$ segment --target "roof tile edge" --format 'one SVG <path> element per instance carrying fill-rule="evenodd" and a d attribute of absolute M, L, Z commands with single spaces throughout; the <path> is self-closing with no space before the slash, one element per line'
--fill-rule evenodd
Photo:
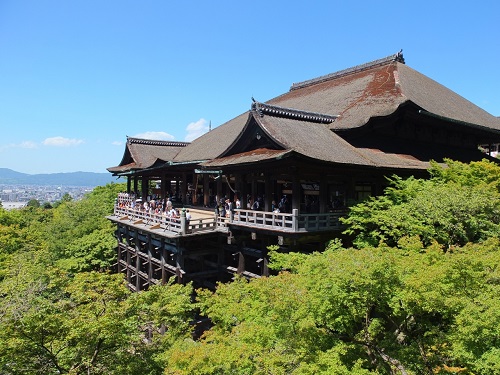
<path fill-rule="evenodd" d="M 171 141 L 157 140 L 143 139 L 141 138 L 127 137 L 127 143 L 130 144 L 140 144 L 158 146 L 168 146 L 185 147 L 191 143 L 187 142 Z"/>
<path fill-rule="evenodd" d="M 359 72 L 375 67 L 379 66 L 384 65 L 391 62 L 399 62 L 404 64 L 405 62 L 402 51 L 402 48 L 398 53 L 376 60 L 349 68 L 332 73 L 308 80 L 292 84 L 290 91 L 296 90 L 302 88 L 327 81 L 345 76 L 351 74 Z"/>
<path fill-rule="evenodd" d="M 252 97 L 253 102 L 252 105 L 252 110 L 258 113 L 261 118 L 265 115 L 270 115 L 270 116 L 287 118 L 327 124 L 334 122 L 338 115 L 331 115 L 294 109 L 271 105 L 255 101 Z"/>

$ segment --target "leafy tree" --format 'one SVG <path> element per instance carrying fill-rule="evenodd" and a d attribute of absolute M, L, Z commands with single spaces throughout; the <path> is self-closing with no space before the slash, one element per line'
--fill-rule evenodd
<path fill-rule="evenodd" d="M 125 301 L 129 293 L 124 286 L 121 275 L 111 275 L 96 273 L 81 273 L 72 278 L 48 267 L 40 267 L 47 259 L 40 254 L 22 253 L 13 259 L 9 273 L 0 285 L 0 290 L 3 296 L 0 306 L 0 320 L 3 328 L 0 334 L 0 373 L 42 373 L 46 374 L 67 373 L 113 373 L 114 362 L 127 355 L 126 351 L 130 339 L 135 333 L 134 326 L 130 324 L 131 318 L 126 314 Z"/>
<path fill-rule="evenodd" d="M 193 289 L 191 284 L 183 285 L 171 282 L 166 285 L 154 285 L 146 291 L 135 293 L 129 299 L 129 314 L 133 316 L 139 329 L 143 334 L 141 342 L 137 343 L 134 349 L 144 360 L 137 369 L 138 374 L 143 374 L 146 366 L 153 373 L 162 374 L 168 360 L 168 353 L 171 347 L 190 339 L 194 335 L 195 306 L 192 302 Z"/>
<path fill-rule="evenodd" d="M 53 212 L 53 218 L 47 224 L 44 229 L 54 262 L 62 259 L 61 265 L 68 266 L 71 271 L 77 270 L 82 271 L 104 269 L 112 263 L 116 241 L 113 236 L 114 227 L 106 217 L 112 213 L 114 201 L 119 191 L 123 191 L 123 184 L 109 184 L 103 187 L 97 187 L 82 200 L 62 202 Z"/>
<path fill-rule="evenodd" d="M 500 324 L 498 270 L 500 259 L 498 240 L 452 248 L 445 253 L 438 243 L 426 247 L 415 237 L 401 240 L 397 248 L 384 246 L 359 250 L 342 248 L 339 242 L 333 242 L 327 251 L 309 255 L 272 253 L 271 267 L 288 269 L 276 276 L 248 281 L 240 278 L 230 284 L 219 285 L 215 293 L 199 290 L 199 303 L 202 314 L 214 324 L 199 340 L 185 340 L 175 343 L 166 354 L 166 374 L 397 374 L 476 373 L 497 374 Z"/>
<path fill-rule="evenodd" d="M 27 207 L 31 207 L 36 208 L 40 207 L 40 202 L 38 200 L 34 199 L 30 199 L 27 204 Z"/>
<path fill-rule="evenodd" d="M 489 161 L 485 159 L 481 161 L 468 163 L 468 164 L 457 161 L 446 159 L 446 168 L 436 162 L 432 162 L 429 171 L 432 179 L 441 182 L 454 182 L 464 186 L 473 186 L 485 184 L 495 188 L 500 192 L 500 166 L 498 163 Z"/>
<path fill-rule="evenodd" d="M 376 246 L 381 242 L 394 247 L 402 237 L 419 236 L 425 245 L 430 245 L 434 240 L 446 246 L 463 245 L 469 242 L 477 242 L 500 234 L 500 198 L 494 182 L 482 183 L 480 179 L 462 178 L 466 171 L 473 168 L 472 166 L 452 164 L 455 170 L 461 168 L 462 174 L 445 172 L 435 166 L 432 172 L 435 177 L 430 180 L 425 180 L 412 178 L 404 179 L 397 177 L 390 179 L 391 186 L 386 189 L 383 196 L 376 197 L 352 207 L 347 218 L 341 220 L 348 226 L 345 233 L 354 236 L 354 244 L 359 248 L 367 246 Z M 479 173 L 475 164 L 475 175 Z"/>

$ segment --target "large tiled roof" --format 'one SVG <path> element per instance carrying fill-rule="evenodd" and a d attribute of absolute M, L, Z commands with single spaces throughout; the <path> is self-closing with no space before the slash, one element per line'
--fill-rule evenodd
<path fill-rule="evenodd" d="M 108 168 L 108 171 L 115 173 L 124 172 L 133 169 L 144 169 L 153 166 L 157 161 L 161 161 L 165 162 L 174 160 L 179 151 L 190 144 L 186 142 L 162 141 L 158 140 L 150 140 L 128 137 L 125 153 L 120 164 L 115 167 Z"/>
<path fill-rule="evenodd" d="M 360 127 L 366 124 L 370 118 L 388 115 L 396 111 L 399 106 L 408 101 L 412 102 L 426 111 L 438 115 L 491 129 L 500 130 L 500 122 L 497 118 L 435 81 L 405 65 L 400 53 L 387 58 L 300 83 L 292 85 L 290 91 L 267 102 L 269 104 L 332 115 L 339 115 L 338 119 L 331 125 L 332 130 L 339 130 Z"/>
<path fill-rule="evenodd" d="M 405 65 L 402 54 L 398 53 L 389 57 L 292 85 L 290 91 L 264 103 L 253 102 L 250 110 L 217 127 L 190 143 L 151 141 L 129 138 L 123 159 L 119 166 L 107 169 L 112 172 L 148 168 L 160 160 L 174 163 L 202 163 L 207 166 L 219 166 L 260 161 L 284 156 L 293 152 L 315 159 L 333 163 L 398 168 L 428 168 L 428 163 L 424 153 L 406 153 L 406 148 L 383 152 L 375 149 L 355 147 L 340 137 L 341 131 L 362 127 L 372 118 L 391 115 L 405 103 L 413 103 L 412 110 L 451 121 L 452 125 L 479 128 L 489 134 L 500 134 L 500 119 L 493 116 L 457 94 L 431 79 Z M 242 152 L 243 135 L 249 136 L 252 125 L 260 127 L 280 150 L 258 150 Z"/>
<path fill-rule="evenodd" d="M 307 157 L 323 161 L 340 164 L 360 165 L 374 167 L 409 168 L 425 169 L 429 167 L 429 163 L 404 154 L 387 154 L 377 150 L 356 148 L 328 128 L 328 125 L 297 120 L 270 115 L 258 116 L 257 114 L 256 118 L 264 130 L 287 149 L 292 150 Z"/>
<path fill-rule="evenodd" d="M 216 158 L 225 152 L 238 138 L 247 123 L 248 117 L 248 112 L 246 112 L 224 124 L 217 127 L 193 141 L 189 146 L 181 150 L 175 158 L 175 162 L 183 162 L 197 160 L 208 160 Z"/>

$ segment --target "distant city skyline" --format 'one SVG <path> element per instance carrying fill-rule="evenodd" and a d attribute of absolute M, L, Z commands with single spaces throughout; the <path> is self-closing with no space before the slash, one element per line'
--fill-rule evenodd
<path fill-rule="evenodd" d="M 291 84 L 361 64 L 396 53 L 402 48 L 406 64 L 449 88 L 495 116 L 500 116 L 500 73 L 498 66 L 500 51 L 498 47 L 500 3 L 490 0 L 478 2 L 435 1 L 405 2 L 397 1 L 340 3 L 322 0 L 306 4 L 302 1 L 204 2 L 167 2 L 156 0 L 139 3 L 127 0 L 68 2 L 53 1 L 31 2 L 6 0 L 0 3 L 0 75 L 2 79 L 0 86 L 0 167 L 31 174 L 85 171 L 103 173 L 109 167 L 119 164 L 123 154 L 126 136 L 179 141 L 189 141 L 233 118 L 249 109 L 252 97 L 263 102 L 287 91 Z"/>

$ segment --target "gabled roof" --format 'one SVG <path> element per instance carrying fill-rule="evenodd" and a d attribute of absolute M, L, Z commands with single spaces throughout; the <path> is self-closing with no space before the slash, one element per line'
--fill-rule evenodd
<path fill-rule="evenodd" d="M 435 81 L 405 65 L 402 54 L 398 53 L 389 57 L 342 71 L 292 85 L 290 91 L 267 102 L 269 104 L 332 115 L 339 115 L 338 119 L 330 125 L 332 130 L 350 129 L 363 126 L 373 117 L 385 116 L 395 112 L 400 105 L 408 101 L 412 102 L 426 111 L 437 115 L 496 130 L 500 130 L 500 122 L 497 118 Z"/>
<path fill-rule="evenodd" d="M 179 142 L 141 139 L 139 138 L 127 137 L 127 142 L 125 151 L 122 160 L 118 166 L 109 168 L 107 170 L 113 173 L 121 173 L 135 169 L 143 169 L 151 167 L 159 161 L 165 162 L 174 160 L 179 151 L 190 144 L 186 142 Z"/>
<path fill-rule="evenodd" d="M 486 139 L 491 135 L 500 136 L 500 119 L 491 115 L 467 100 L 433 80 L 406 66 L 401 52 L 394 55 L 365 64 L 292 85 L 290 91 L 264 103 L 253 100 L 251 110 L 217 127 L 190 143 L 139 140 L 135 138 L 128 138 L 126 151 L 119 166 L 107 169 L 114 173 L 135 169 L 149 168 L 159 161 L 167 161 L 171 164 L 195 163 L 210 166 L 232 165 L 284 157 L 296 153 L 309 158 L 340 164 L 364 165 L 372 167 L 427 168 L 428 164 L 424 153 L 404 154 L 405 148 L 392 153 L 369 148 L 355 147 L 340 137 L 342 131 L 359 128 L 370 123 L 371 119 L 392 115 L 399 110 L 414 111 L 417 116 L 434 116 L 454 127 L 472 129 Z M 264 145 L 251 139 L 262 130 L 268 142 Z"/>
<path fill-rule="evenodd" d="M 408 168 L 427 169 L 430 164 L 425 161 L 421 161 L 408 155 L 383 153 L 378 150 L 359 148 L 353 146 L 328 128 L 329 124 L 299 120 L 291 118 L 279 117 L 274 114 L 269 114 L 262 116 L 255 116 L 263 130 L 279 142 L 287 149 L 310 158 L 327 162 L 339 164 L 361 165 L 375 167 Z M 318 113 L 319 117 L 324 116 Z"/>
<path fill-rule="evenodd" d="M 243 129 L 255 127 L 254 134 L 260 131 L 283 148 L 277 150 L 264 148 L 235 153 L 231 153 L 231 146 L 236 144 L 236 137 L 222 154 L 223 156 L 207 160 L 202 166 L 209 168 L 251 163 L 282 158 L 293 153 L 302 155 L 308 158 L 338 164 L 376 167 L 406 168 L 427 169 L 430 164 L 426 161 L 421 161 L 408 155 L 398 154 L 387 154 L 377 150 L 356 148 L 329 129 L 329 124 L 335 120 L 335 116 L 330 116 L 317 113 L 312 113 L 274 106 L 270 106 L 254 101 L 240 134 L 251 133 Z"/>
<path fill-rule="evenodd" d="M 224 124 L 219 126 L 196 139 L 187 147 L 181 150 L 175 158 L 175 162 L 185 162 L 195 160 L 208 160 L 213 159 L 221 155 L 236 141 L 246 125 L 250 114 L 246 112 Z"/>

